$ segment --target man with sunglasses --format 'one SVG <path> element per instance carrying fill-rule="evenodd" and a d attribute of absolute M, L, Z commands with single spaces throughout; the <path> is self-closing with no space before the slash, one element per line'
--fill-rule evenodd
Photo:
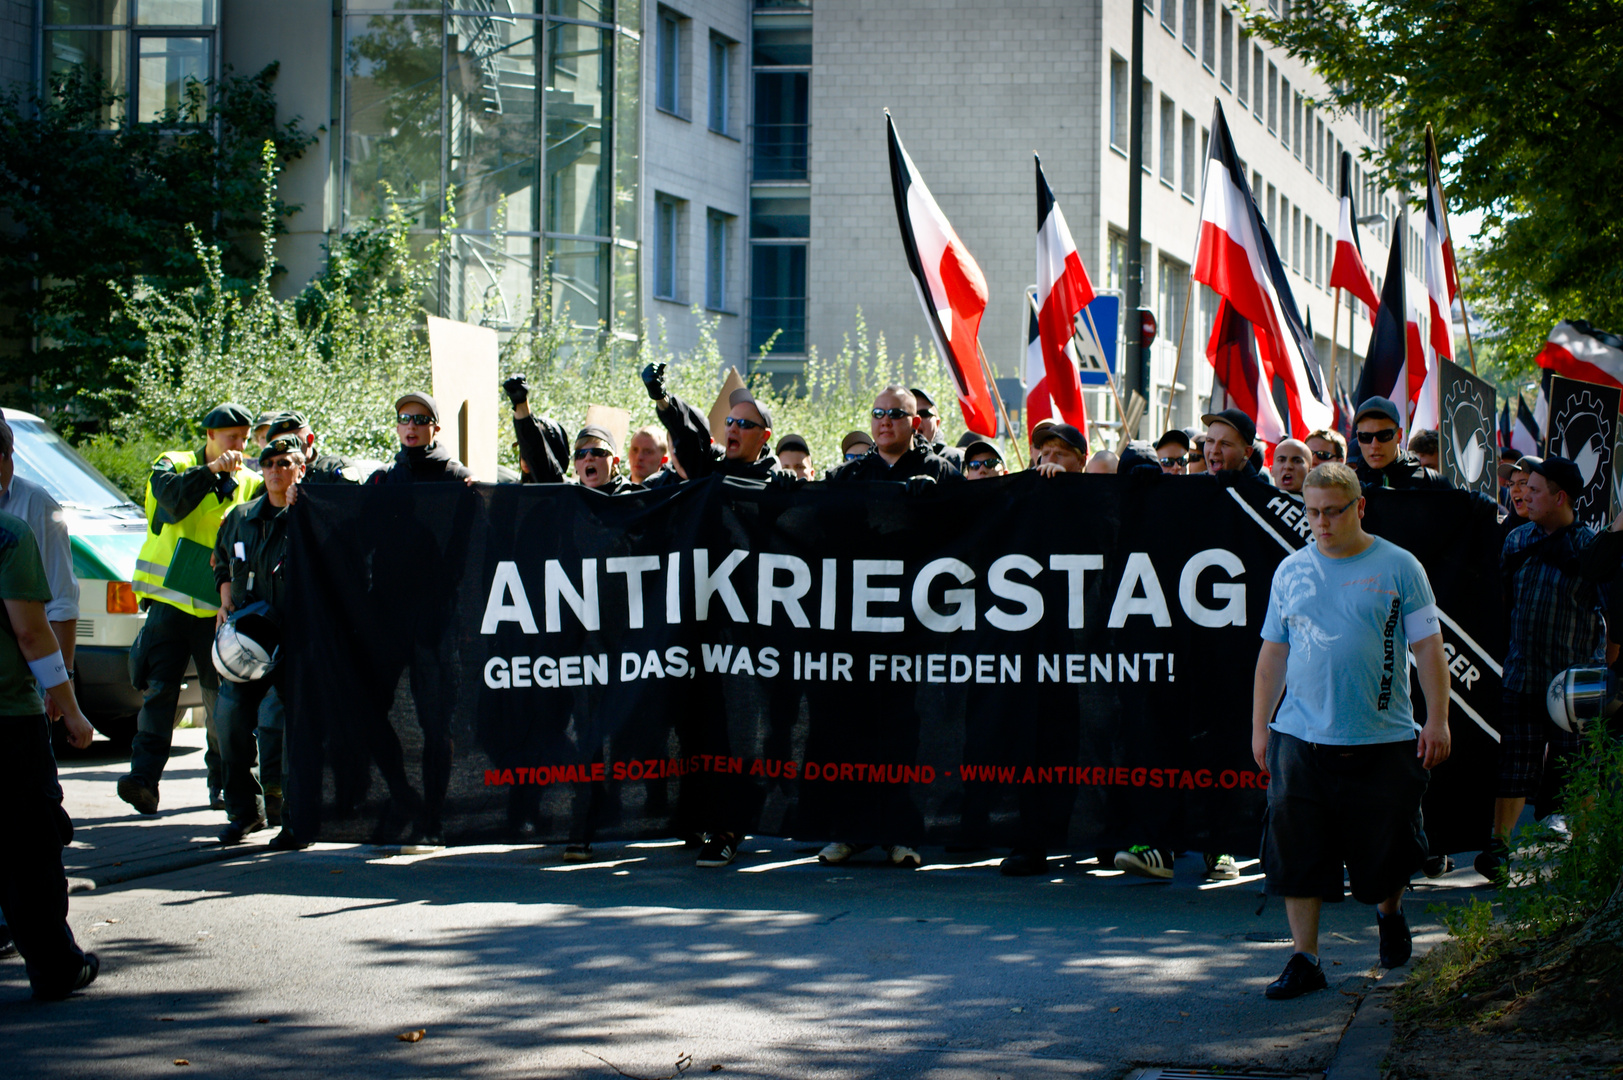
<path fill-rule="evenodd" d="M 1312 466 L 1310 449 L 1305 442 L 1287 438 L 1276 445 L 1270 471 L 1276 487 L 1292 495 L 1301 495 L 1306 477 Z"/>
<path fill-rule="evenodd" d="M 1154 446 L 1156 460 L 1162 472 L 1169 475 L 1185 475 L 1191 447 L 1189 435 L 1180 429 L 1171 429 L 1162 435 Z"/>
<path fill-rule="evenodd" d="M 1366 399 L 1355 413 L 1354 424 L 1360 457 L 1356 470 L 1359 480 L 1367 487 L 1402 489 L 1452 489 L 1452 484 L 1439 473 L 1423 465 L 1418 457 L 1403 448 L 1400 410 L 1390 399 L 1377 396 Z"/>
<path fill-rule="evenodd" d="M 961 471 L 964 458 L 962 449 L 956 446 L 948 446 L 942 438 L 942 427 L 938 410 L 931 396 L 924 389 L 916 388 L 909 388 L 916 401 L 920 421 L 918 433 L 930 446 L 933 451 Z"/>
<path fill-rule="evenodd" d="M 441 429 L 437 405 L 432 397 L 426 394 L 414 392 L 402 396 L 396 403 L 396 428 L 401 447 L 392 465 L 373 474 L 368 483 L 385 484 L 458 481 L 468 482 L 473 478 L 473 473 L 436 440 Z"/>
<path fill-rule="evenodd" d="M 874 443 L 872 436 L 867 431 L 853 430 L 842 439 L 841 450 L 843 463 L 853 462 L 861 458 L 872 450 Z"/>
<path fill-rule="evenodd" d="M 885 387 L 876 398 L 871 411 L 872 450 L 859 459 L 845 463 L 827 474 L 827 480 L 842 482 L 893 481 L 908 482 L 913 486 L 964 479 L 962 474 L 946 459 L 935 452 L 919 433 L 920 422 L 917 401 L 912 392 L 898 385 Z M 915 476 L 928 479 L 915 481 Z"/>
<path fill-rule="evenodd" d="M 977 438 L 962 449 L 964 460 L 963 474 L 966 480 L 983 479 L 998 476 L 1006 475 L 1006 469 L 1001 455 L 996 446 L 989 441 Z"/>
<path fill-rule="evenodd" d="M 1432 769 L 1450 756 L 1448 674 L 1439 614 L 1425 570 L 1411 553 L 1362 529 L 1365 500 L 1357 476 L 1346 466 L 1328 463 L 1309 472 L 1304 492 L 1305 514 L 1315 541 L 1281 560 L 1273 576 L 1255 675 L 1252 748 L 1255 760 L 1270 776 L 1261 852 L 1268 894 L 1283 896 L 1295 952 L 1265 994 L 1271 999 L 1290 999 L 1328 986 L 1317 952 L 1321 904 L 1342 901 L 1344 872 L 1356 901 L 1378 905 L 1379 963 L 1389 969 L 1409 960 L 1412 939 L 1400 902 L 1409 880 L 1428 857 L 1420 804 Z M 1410 698 L 1409 658 L 1412 653 L 1426 707 L 1425 724 L 1417 724 Z"/>
<path fill-rule="evenodd" d="M 1313 466 L 1330 462 L 1345 463 L 1347 456 L 1347 441 L 1341 433 L 1330 429 L 1321 429 L 1310 433 L 1306 440 Z"/>
<path fill-rule="evenodd" d="M 771 420 L 769 412 L 745 387 L 731 392 L 722 447 L 715 444 L 706 418 L 690 405 L 667 391 L 665 384 L 667 364 L 647 364 L 642 373 L 643 384 L 656 407 L 657 415 L 671 437 L 671 449 L 689 480 L 701 480 L 713 474 L 769 481 L 778 470 L 777 458 L 770 452 Z"/>

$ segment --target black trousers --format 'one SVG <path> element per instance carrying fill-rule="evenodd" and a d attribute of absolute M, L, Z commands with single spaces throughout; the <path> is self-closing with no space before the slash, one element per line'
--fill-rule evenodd
<path fill-rule="evenodd" d="M 211 658 L 216 625 L 213 617 L 192 615 L 166 603 L 153 602 L 148 609 L 147 620 L 132 651 L 131 668 L 136 687 L 143 691 L 144 701 L 138 717 L 138 729 L 132 743 L 131 771 L 156 791 L 170 755 L 176 709 L 188 659 L 195 661 L 207 715 L 205 760 L 210 788 L 218 791 L 224 784 L 215 726 L 216 696 L 218 677 Z"/>
<path fill-rule="evenodd" d="M 0 904 L 36 993 L 52 997 L 73 986 L 85 960 L 67 923 L 68 891 L 61 851 L 72 838 L 73 826 L 62 806 L 62 793 L 51 748 L 50 726 L 43 715 L 0 717 L 0 754 L 4 754 L 5 779 L 0 785 L 0 867 Z"/>

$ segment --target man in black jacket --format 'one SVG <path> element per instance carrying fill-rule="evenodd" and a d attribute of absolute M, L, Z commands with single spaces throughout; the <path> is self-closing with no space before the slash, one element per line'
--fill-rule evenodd
<path fill-rule="evenodd" d="M 467 481 L 472 479 L 473 473 L 436 440 L 441 429 L 437 405 L 430 395 L 412 392 L 402 396 L 396 403 L 397 433 L 402 445 L 392 465 L 373 474 L 369 480 L 370 484 L 388 484 L 458 480 Z"/>
<path fill-rule="evenodd" d="M 1356 465 L 1356 472 L 1362 485 L 1368 487 L 1403 489 L 1452 489 L 1452 484 L 1439 473 L 1424 466 L 1414 454 L 1403 449 L 1401 415 L 1397 406 L 1389 399 L 1377 396 L 1365 399 L 1353 417 L 1360 458 Z"/>
<path fill-rule="evenodd" d="M 534 483 L 564 483 L 567 461 L 582 486 L 607 494 L 641 490 L 641 486 L 620 476 L 617 468 L 619 462 L 612 434 L 599 425 L 586 425 L 575 437 L 572 448 L 562 426 L 549 418 L 537 416 L 529 409 L 527 379 L 522 375 L 513 375 L 502 386 L 513 405 L 514 427 L 522 456 L 529 464 Z"/>
<path fill-rule="evenodd" d="M 875 400 L 872 410 L 871 430 L 874 442 L 873 449 L 861 457 L 829 471 L 825 478 L 830 482 L 911 481 L 916 477 L 927 477 L 918 484 L 963 480 L 962 474 L 947 460 L 935 452 L 919 433 L 918 401 L 911 391 L 898 385 L 885 387 Z"/>
<path fill-rule="evenodd" d="M 942 426 L 939 413 L 931 396 L 921 388 L 909 388 L 915 399 L 920 420 L 918 433 L 930 446 L 933 452 L 946 460 L 962 473 L 964 457 L 963 450 L 956 446 L 948 446 L 942 438 Z"/>
<path fill-rule="evenodd" d="M 771 415 L 746 388 L 739 388 L 730 394 L 724 446 L 719 448 L 712 440 L 706 419 L 695 409 L 667 391 L 664 383 L 667 365 L 661 363 L 645 366 L 642 377 L 649 396 L 655 402 L 657 414 L 671 436 L 671 451 L 689 480 L 699 480 L 713 474 L 768 481 L 777 470 L 777 459 L 770 451 Z"/>
<path fill-rule="evenodd" d="M 221 525 L 214 550 L 214 574 L 221 601 L 215 626 L 223 625 L 233 611 L 261 601 L 268 605 L 267 618 L 281 626 L 286 584 L 287 510 L 305 473 L 302 442 L 293 435 L 284 434 L 272 438 L 258 458 L 265 486 L 261 497 L 235 508 Z M 260 707 L 267 695 L 286 685 L 286 666 L 279 661 L 265 677 L 246 682 L 222 681 L 218 697 L 219 713 L 216 723 L 222 754 L 225 798 L 229 821 L 217 838 L 224 845 L 238 844 L 249 834 L 263 828 L 267 822 L 265 792 L 258 770 L 260 759 L 256 739 Z M 277 847 L 291 846 L 292 834 L 286 831 L 277 837 Z M 280 761 L 286 757 L 279 754 L 276 781 L 280 792 Z"/>

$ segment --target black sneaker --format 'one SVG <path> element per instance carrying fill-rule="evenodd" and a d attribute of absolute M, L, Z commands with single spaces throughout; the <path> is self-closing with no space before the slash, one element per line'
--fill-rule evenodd
<path fill-rule="evenodd" d="M 300 851 L 310 847 L 309 843 L 298 840 L 289 827 L 283 826 L 276 836 L 269 842 L 268 846 L 271 850 L 284 851 Z"/>
<path fill-rule="evenodd" d="M 1455 865 L 1451 857 L 1447 855 L 1436 855 L 1428 857 L 1423 865 L 1423 872 L 1428 879 L 1436 879 L 1453 870 Z"/>
<path fill-rule="evenodd" d="M 1047 852 L 1041 849 L 1018 849 L 1002 860 L 999 867 L 1000 873 L 1005 876 L 1033 876 L 1044 872 L 1047 864 Z"/>
<path fill-rule="evenodd" d="M 227 809 L 227 805 L 224 799 L 222 790 L 218 788 L 210 788 L 209 795 L 209 809 L 219 811 Z"/>
<path fill-rule="evenodd" d="M 580 863 L 591 861 L 594 857 L 593 850 L 589 843 L 575 843 L 567 846 L 561 856 L 562 861 Z"/>
<path fill-rule="evenodd" d="M 85 952 L 84 961 L 79 972 L 71 985 L 45 992 L 35 989 L 33 996 L 38 1000 L 51 1001 L 64 1000 L 76 991 L 84 989 L 96 979 L 99 973 L 99 960 L 95 953 Z"/>
<path fill-rule="evenodd" d="M 1117 852 L 1114 858 L 1114 866 L 1118 870 L 1139 876 L 1159 880 L 1170 880 L 1173 876 L 1174 855 L 1170 850 L 1153 848 L 1147 845 L 1136 845 L 1126 850 Z"/>
<path fill-rule="evenodd" d="M 143 778 L 134 774 L 127 774 L 118 781 L 116 790 L 119 798 L 133 807 L 138 813 L 149 816 L 158 813 L 159 799 L 157 788 L 148 785 Z"/>
<path fill-rule="evenodd" d="M 245 821 L 231 821 L 221 831 L 217 837 L 219 843 L 224 846 L 234 845 L 242 842 L 247 835 L 262 830 L 267 826 L 264 817 Z"/>
<path fill-rule="evenodd" d="M 1265 989 L 1265 996 L 1270 999 L 1281 1000 L 1296 998 L 1310 992 L 1325 989 L 1328 984 L 1320 963 L 1309 961 L 1302 953 L 1293 953 L 1280 976 Z"/>
<path fill-rule="evenodd" d="M 1381 967 L 1390 969 L 1406 963 L 1412 955 L 1412 937 L 1405 913 L 1401 909 L 1389 916 L 1377 915 L 1380 946 L 1379 950 Z"/>
<path fill-rule="evenodd" d="M 1509 848 L 1506 841 L 1496 836 L 1492 839 L 1487 847 L 1477 855 L 1473 863 L 1473 868 L 1493 885 L 1498 885 L 1505 867 L 1509 861 Z"/>
<path fill-rule="evenodd" d="M 716 834 L 707 838 L 698 855 L 695 865 L 701 868 L 718 868 L 728 866 L 737 858 L 737 840 L 729 834 Z"/>

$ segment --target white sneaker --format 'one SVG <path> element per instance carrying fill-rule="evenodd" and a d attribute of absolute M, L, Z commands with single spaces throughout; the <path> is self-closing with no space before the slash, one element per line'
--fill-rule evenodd
<path fill-rule="evenodd" d="M 1556 834 L 1564 839 L 1571 839 L 1571 831 L 1566 816 L 1562 814 L 1550 814 L 1544 820 L 1544 824 Z"/>
<path fill-rule="evenodd" d="M 917 869 L 923 861 L 917 851 L 905 845 L 892 845 L 887 850 L 888 861 L 893 865 L 909 869 Z"/>
<path fill-rule="evenodd" d="M 847 861 L 859 850 L 853 845 L 842 842 L 830 842 L 818 853 L 818 860 L 821 864 L 830 865 L 838 865 Z"/>

